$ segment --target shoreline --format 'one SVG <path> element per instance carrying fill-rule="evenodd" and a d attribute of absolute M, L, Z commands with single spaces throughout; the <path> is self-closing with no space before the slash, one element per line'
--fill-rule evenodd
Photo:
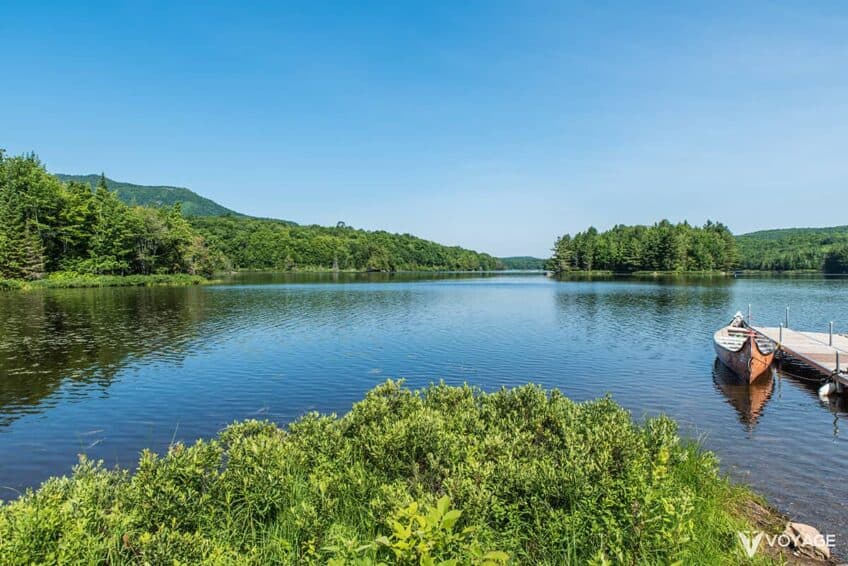
<path fill-rule="evenodd" d="M 835 273 L 829 273 L 818 270 L 739 270 L 727 271 L 651 271 L 617 272 L 608 270 L 551 272 L 554 277 L 585 276 L 602 276 L 622 278 L 632 277 L 641 278 L 686 276 L 709 277 L 723 277 L 732 278 L 740 276 L 747 277 L 758 277 L 815 275 L 825 277 L 845 277 L 847 274 Z"/>
<path fill-rule="evenodd" d="M 543 270 L 461 270 L 429 269 L 384 271 L 320 268 L 300 268 L 287 270 L 267 269 L 243 269 L 217 273 L 209 278 L 197 275 L 182 274 L 132 275 L 83 275 L 55 272 L 42 279 L 32 280 L 8 279 L 0 278 L 0 291 L 27 291 L 44 289 L 126 287 L 179 286 L 205 285 L 221 283 L 223 277 L 241 274 L 262 273 L 304 275 L 315 274 L 378 275 L 430 274 L 475 274 L 486 275 L 509 274 L 548 274 L 557 279 L 602 277 L 617 278 L 645 279 L 671 277 L 713 277 L 717 278 L 795 276 L 846 277 L 842 274 L 830 274 L 812 270 L 778 271 L 764 271 L 744 270 L 727 272 L 721 271 L 642 271 L 623 273 L 606 270 L 555 272 Z"/>
<path fill-rule="evenodd" d="M 95 288 L 106 287 L 141 287 L 164 286 L 189 286 L 213 283 L 217 281 L 197 275 L 179 274 L 140 275 L 101 275 L 95 276 L 61 273 L 60 275 L 52 274 L 46 278 L 32 281 L 11 279 L 0 279 L 0 291 L 7 290 L 27 291 L 45 289 Z"/>

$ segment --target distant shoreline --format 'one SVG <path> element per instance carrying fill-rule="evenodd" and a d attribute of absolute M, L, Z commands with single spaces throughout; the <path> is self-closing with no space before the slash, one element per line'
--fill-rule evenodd
<path fill-rule="evenodd" d="M 688 276 L 729 278 L 736 277 L 821 275 L 827 277 L 838 277 L 845 274 L 830 274 L 815 270 L 765 271 L 752 270 L 724 271 L 641 271 L 626 273 L 601 270 L 585 271 L 572 271 L 557 273 L 546 270 L 525 270 L 517 269 L 495 270 L 438 270 L 434 269 L 412 270 L 379 271 L 321 268 L 310 267 L 290 270 L 260 269 L 243 269 L 219 273 L 214 278 L 185 274 L 130 275 L 84 275 L 64 273 L 53 273 L 41 280 L 0 279 L 0 291 L 22 290 L 120 287 L 187 286 L 217 284 L 223 282 L 222 277 L 251 273 L 264 273 L 301 275 L 316 274 L 396 275 L 405 274 L 477 274 L 481 275 L 514 274 L 548 274 L 557 279 L 604 277 L 644 279 L 668 277 L 684 277 Z"/>
<path fill-rule="evenodd" d="M 829 273 L 819 270 L 806 269 L 792 270 L 747 270 L 717 271 L 651 271 L 617 272 L 605 270 L 553 272 L 555 277 L 582 276 L 607 276 L 624 278 L 629 277 L 655 277 L 678 276 L 713 276 L 724 277 L 749 276 L 807 275 L 838 276 L 846 274 L 834 273 Z"/>

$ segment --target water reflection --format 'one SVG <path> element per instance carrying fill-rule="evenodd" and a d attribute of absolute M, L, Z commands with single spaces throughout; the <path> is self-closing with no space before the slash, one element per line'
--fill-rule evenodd
<path fill-rule="evenodd" d="M 60 403 L 82 400 L 92 395 L 106 395 L 113 380 L 128 364 L 179 363 L 188 355 L 195 355 L 233 337 L 265 332 L 270 336 L 277 334 L 281 345 L 287 340 L 304 339 L 324 328 L 339 327 L 350 332 L 381 319 L 386 321 L 403 317 L 421 297 L 404 289 L 382 290 L 375 286 L 348 288 L 345 293 L 329 292 L 314 283 L 405 283 L 413 274 L 317 274 L 303 275 L 256 273 L 239 277 L 237 286 L 170 288 L 119 288 L 51 290 L 27 293 L 0 293 L 0 427 L 7 426 L 23 415 L 40 413 Z M 418 278 L 427 281 L 459 281 L 473 278 L 473 274 L 425 274 Z M 281 281 L 286 284 L 270 288 L 268 284 Z"/>
<path fill-rule="evenodd" d="M 153 352 L 178 357 L 196 331 L 202 310 L 197 289 L 142 289 L 92 289 L 23 293 L 0 293 L 0 427 L 7 426 L 22 415 L 41 411 L 53 405 L 50 399 L 64 384 L 70 387 L 68 399 L 74 401 L 73 385 L 86 386 L 85 396 L 98 389 L 102 394 L 128 359 L 145 357 Z"/>
<path fill-rule="evenodd" d="M 631 285 L 672 286 L 686 285 L 727 286 L 733 285 L 736 278 L 727 277 L 723 275 L 699 274 L 659 274 L 655 275 L 650 273 L 629 275 L 617 274 L 601 274 L 565 273 L 555 277 L 557 281 L 566 282 L 578 282 L 582 281 L 597 282 L 623 282 Z"/>
<path fill-rule="evenodd" d="M 739 420 L 748 432 L 753 431 L 767 403 L 771 397 L 774 389 L 775 378 L 771 375 L 765 376 L 750 384 L 745 380 L 740 378 L 716 359 L 713 364 L 713 381 L 717 390 L 722 394 L 730 405 L 737 411 Z"/>
<path fill-rule="evenodd" d="M 805 393 L 810 400 L 814 399 L 825 409 L 833 415 L 833 437 L 838 439 L 840 432 L 839 427 L 840 419 L 848 415 L 848 394 L 821 396 L 817 392 L 825 380 L 820 374 L 789 358 L 782 359 L 778 360 L 775 371 L 781 382 L 786 381 L 794 384 L 797 388 Z"/>
<path fill-rule="evenodd" d="M 520 272 L 507 274 L 499 272 L 399 272 L 389 273 L 373 272 L 284 272 L 246 271 L 219 277 L 226 284 L 251 285 L 258 285 L 304 283 L 402 283 L 430 281 L 474 281 L 498 279 L 505 277 L 527 275 Z"/>

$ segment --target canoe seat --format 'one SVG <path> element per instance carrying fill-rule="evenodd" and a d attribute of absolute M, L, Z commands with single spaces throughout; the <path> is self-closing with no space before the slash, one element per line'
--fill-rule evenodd
<path fill-rule="evenodd" d="M 737 349 L 741 347 L 745 342 L 745 338 L 740 336 L 724 336 L 717 339 L 717 340 L 720 345 L 733 349 Z"/>

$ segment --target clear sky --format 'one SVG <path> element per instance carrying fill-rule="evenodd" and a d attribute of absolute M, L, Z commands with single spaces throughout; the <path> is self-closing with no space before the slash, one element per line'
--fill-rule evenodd
<path fill-rule="evenodd" d="M 404 232 L 501 255 L 547 255 L 554 239 L 562 233 L 623 223 L 649 223 L 665 217 L 699 224 L 708 218 L 722 220 L 736 233 L 771 227 L 848 224 L 848 5 L 844 2 L 497 2 L 493 1 L 349 2 L 24 2 L 0 1 L 0 146 L 13 153 L 35 150 L 53 172 L 105 174 L 122 181 L 186 186 L 240 212 L 329 225 L 341 220 L 356 227 Z"/>

